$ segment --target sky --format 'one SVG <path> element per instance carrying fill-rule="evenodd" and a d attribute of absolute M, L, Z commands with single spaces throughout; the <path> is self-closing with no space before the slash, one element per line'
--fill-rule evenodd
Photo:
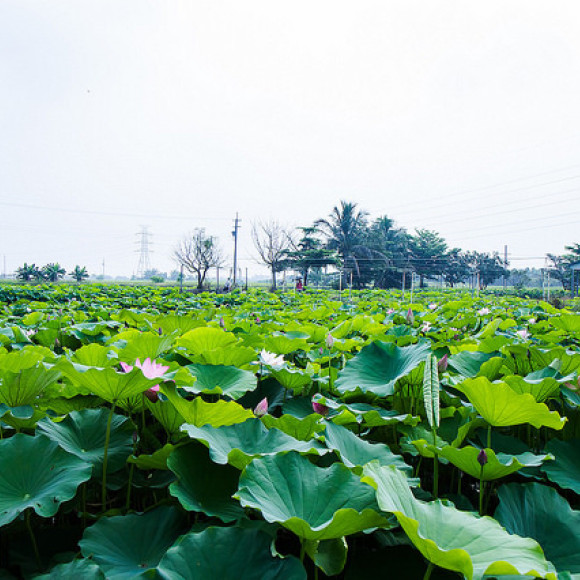
<path fill-rule="evenodd" d="M 57 261 L 69 270 L 77 264 L 110 276 L 131 275 L 138 269 L 140 231 L 147 226 L 151 266 L 165 272 L 177 269 L 171 253 L 181 238 L 197 227 L 218 238 L 231 266 L 233 218 L 240 214 L 240 267 L 254 274 L 262 273 L 250 236 L 253 222 L 275 220 L 289 227 L 305 226 L 326 215 L 342 200 L 355 202 L 373 218 L 386 214 L 411 232 L 420 227 L 438 231 L 450 245 L 468 250 L 508 252 L 512 267 L 543 266 L 545 253 L 564 253 L 564 246 L 580 241 L 580 5 L 577 0 L 492 0 L 318 1 L 79 0 L 1 0 L 0 5 L 0 271 L 10 273 L 25 262 L 40 264 Z"/>

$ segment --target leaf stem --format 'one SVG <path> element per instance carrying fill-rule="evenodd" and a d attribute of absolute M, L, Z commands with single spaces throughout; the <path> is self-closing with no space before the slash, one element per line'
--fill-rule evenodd
<path fill-rule="evenodd" d="M 115 407 L 115 403 L 113 403 L 110 411 L 107 423 L 105 443 L 104 447 L 102 483 L 101 496 L 102 510 L 105 511 L 106 509 L 106 482 L 107 474 L 108 452 L 108 448 L 110 440 L 111 427 L 112 419 L 114 412 Z"/>
<path fill-rule="evenodd" d="M 433 562 L 429 562 L 427 569 L 423 578 L 423 580 L 429 580 L 431 576 L 433 570 L 435 566 L 434 566 Z"/>
<path fill-rule="evenodd" d="M 26 511 L 25 523 L 26 521 L 26 527 L 28 531 L 34 551 L 36 562 L 39 568 L 41 568 L 41 560 L 39 551 L 35 536 L 30 522 L 30 518 L 32 509 Z"/>

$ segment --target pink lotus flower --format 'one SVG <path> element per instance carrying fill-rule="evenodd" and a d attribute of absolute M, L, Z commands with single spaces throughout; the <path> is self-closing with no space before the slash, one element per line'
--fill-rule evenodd
<path fill-rule="evenodd" d="M 477 311 L 477 314 L 480 316 L 484 316 L 490 314 L 490 309 L 486 307 L 484 307 Z"/>
<path fill-rule="evenodd" d="M 428 305 L 428 308 L 431 310 L 435 310 L 437 308 L 437 304 L 433 303 L 432 303 Z"/>
<path fill-rule="evenodd" d="M 421 331 L 425 333 L 431 330 L 431 326 L 429 322 L 424 322 L 421 328 Z"/>
<path fill-rule="evenodd" d="M 527 329 L 517 330 L 516 333 L 517 335 L 524 340 L 528 339 L 530 335 L 530 334 Z"/>
<path fill-rule="evenodd" d="M 140 359 L 135 360 L 135 366 L 140 369 L 145 377 L 149 379 L 162 378 L 165 373 L 169 368 L 169 366 L 165 366 L 148 358 L 141 363 Z M 157 402 L 158 398 L 159 385 L 155 385 L 143 393 L 153 402 Z M 121 361 L 120 364 L 124 372 L 127 373 L 132 371 L 134 367 Z"/>
<path fill-rule="evenodd" d="M 411 308 L 409 308 L 406 317 L 406 319 L 409 324 L 413 324 L 415 319 L 413 312 Z"/>
<path fill-rule="evenodd" d="M 258 417 L 262 417 L 268 413 L 268 402 L 267 398 L 263 398 L 257 405 L 254 410 L 254 414 Z"/>
<path fill-rule="evenodd" d="M 327 416 L 329 412 L 329 408 L 325 405 L 312 401 L 312 405 L 314 412 L 323 416 Z"/>
<path fill-rule="evenodd" d="M 389 308 L 386 312 L 387 315 L 393 314 L 396 311 L 392 308 Z"/>

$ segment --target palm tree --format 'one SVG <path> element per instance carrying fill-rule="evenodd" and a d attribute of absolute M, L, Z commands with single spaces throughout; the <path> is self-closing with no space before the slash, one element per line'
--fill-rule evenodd
<path fill-rule="evenodd" d="M 59 263 L 49 263 L 42 268 L 42 273 L 44 278 L 49 282 L 56 282 L 66 274 L 66 270 L 61 267 Z"/>
<path fill-rule="evenodd" d="M 16 275 L 17 279 L 24 281 L 31 281 L 34 279 L 38 279 L 39 270 L 35 264 L 28 265 L 26 262 L 22 267 L 17 268 Z"/>
<path fill-rule="evenodd" d="M 82 267 L 82 268 L 78 265 L 76 265 L 73 271 L 72 271 L 68 274 L 73 277 L 75 281 L 80 283 L 81 282 L 85 279 L 89 277 L 89 275 L 86 269 L 86 267 Z"/>

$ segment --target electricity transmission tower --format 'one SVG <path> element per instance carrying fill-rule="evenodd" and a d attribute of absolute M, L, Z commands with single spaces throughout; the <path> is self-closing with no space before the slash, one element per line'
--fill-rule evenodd
<path fill-rule="evenodd" d="M 134 251 L 139 253 L 139 260 L 136 274 L 137 278 L 144 278 L 147 271 L 151 269 L 149 254 L 153 252 L 150 249 L 152 234 L 148 232 L 148 226 L 141 226 L 141 231 L 137 233 L 138 239 L 136 243 L 139 247 Z"/>

